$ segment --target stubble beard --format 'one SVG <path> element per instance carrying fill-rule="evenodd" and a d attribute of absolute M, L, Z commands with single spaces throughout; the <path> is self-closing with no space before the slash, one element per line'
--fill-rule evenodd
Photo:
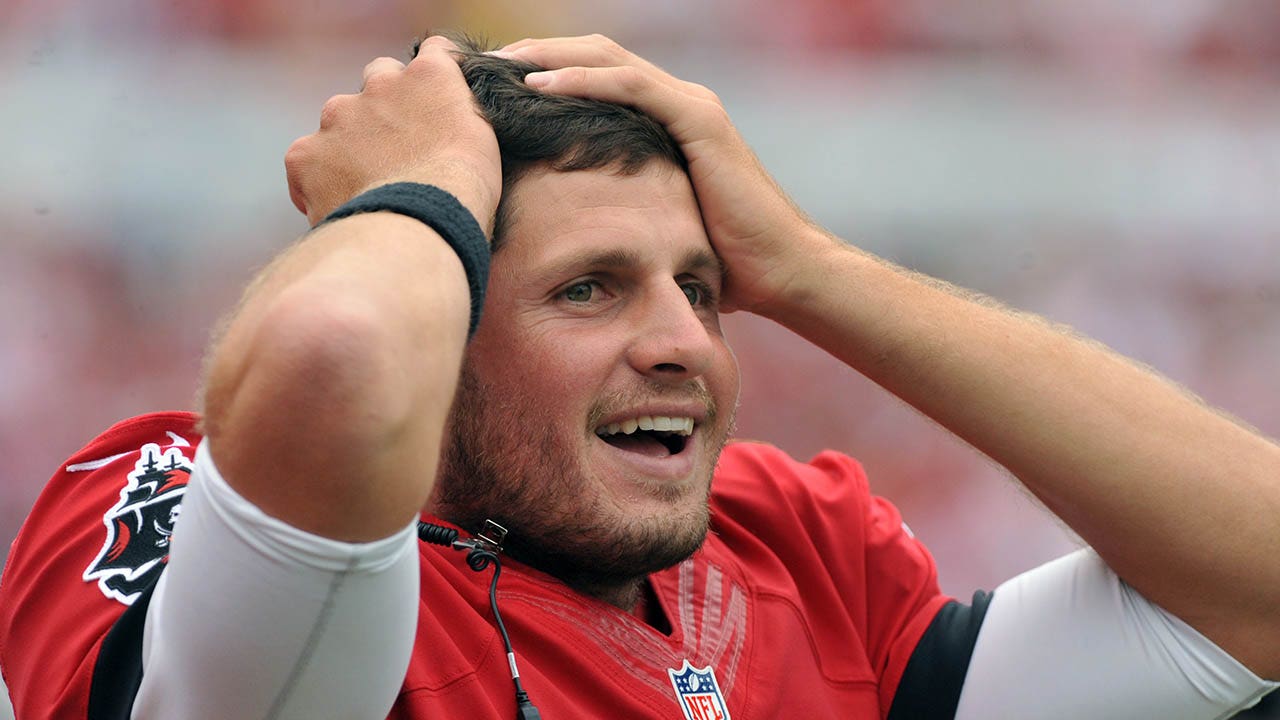
<path fill-rule="evenodd" d="M 477 532 L 488 518 L 508 528 L 505 552 L 517 560 L 549 574 L 586 593 L 604 598 L 634 584 L 646 575 L 681 563 L 700 547 L 708 531 L 711 473 L 728 433 L 728 422 L 716 438 L 702 438 L 713 452 L 699 485 L 706 489 L 697 497 L 680 498 L 681 491 L 651 491 L 670 504 L 670 512 L 648 517 L 630 517 L 605 498 L 581 466 L 577 451 L 542 417 L 536 417 L 533 409 L 512 403 L 483 386 L 475 374 L 464 367 L 445 440 L 436 495 L 437 513 L 468 531 Z M 713 405 L 703 389 L 700 395 Z"/>

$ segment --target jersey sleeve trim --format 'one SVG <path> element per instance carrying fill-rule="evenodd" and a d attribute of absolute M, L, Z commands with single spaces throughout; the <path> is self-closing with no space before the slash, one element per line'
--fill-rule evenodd
<path fill-rule="evenodd" d="M 155 587 L 153 582 L 119 617 L 103 640 L 94 666 L 89 695 L 87 720 L 130 720 L 133 704 L 142 681 L 142 651 L 143 633 L 147 612 Z"/>
<path fill-rule="evenodd" d="M 949 720 L 954 717 L 979 632 L 993 595 L 979 590 L 973 597 L 972 604 L 966 605 L 954 600 L 949 601 L 941 608 L 917 643 L 899 682 L 887 720 L 906 720 L 922 718 Z"/>

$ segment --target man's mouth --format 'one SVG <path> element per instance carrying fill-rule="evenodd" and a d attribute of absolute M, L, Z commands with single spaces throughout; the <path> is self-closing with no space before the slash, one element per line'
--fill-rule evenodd
<path fill-rule="evenodd" d="M 602 426 L 594 431 L 605 442 L 619 449 L 652 457 L 665 457 L 678 454 L 683 451 L 694 428 L 694 420 L 689 417 L 649 416 L 640 416 Z"/>

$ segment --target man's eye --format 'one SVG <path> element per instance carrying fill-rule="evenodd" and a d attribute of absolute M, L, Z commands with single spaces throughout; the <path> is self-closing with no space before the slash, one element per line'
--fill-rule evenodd
<path fill-rule="evenodd" d="M 563 297 L 572 302 L 587 302 L 591 299 L 593 292 L 593 284 L 589 282 L 580 282 L 570 286 L 563 291 Z"/>
<path fill-rule="evenodd" d="M 709 292 L 700 284 L 692 283 L 682 284 L 682 289 L 690 304 L 695 307 L 701 305 L 706 304 L 709 298 Z"/>

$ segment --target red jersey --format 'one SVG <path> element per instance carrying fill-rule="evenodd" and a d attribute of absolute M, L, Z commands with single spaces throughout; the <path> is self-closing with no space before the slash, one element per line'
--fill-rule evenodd
<path fill-rule="evenodd" d="M 828 452 L 802 464 L 766 444 L 734 443 L 720 457 L 713 484 L 711 530 L 703 547 L 685 562 L 649 577 L 652 589 L 672 629 L 669 635 L 606 603 L 578 594 L 548 575 L 506 559 L 498 588 L 499 606 L 515 649 L 524 686 L 545 718 L 604 717 L 760 720 L 787 717 L 885 718 L 917 642 L 948 599 L 939 592 L 933 561 L 890 504 L 871 495 L 861 466 L 846 456 Z M 198 438 L 191 413 L 145 415 L 116 425 L 68 460 L 41 495 L 13 546 L 0 586 L 0 660 L 18 717 L 87 718 L 105 637 L 115 660 L 121 644 L 141 643 L 140 622 L 125 613 L 162 571 Z M 491 571 L 472 572 L 462 553 L 422 543 L 420 614 L 414 653 L 391 718 L 512 718 L 515 704 L 505 651 L 492 621 L 487 594 Z"/>
<path fill-rule="evenodd" d="M 104 640 L 130 605 L 158 578 L 168 554 L 168 538 L 179 510 L 199 436 L 195 431 L 195 415 L 188 413 L 151 414 L 118 423 L 74 455 L 57 471 L 36 502 L 12 546 L 0 583 L 0 664 L 17 718 L 84 719 L 88 714 L 91 685 Z"/>

